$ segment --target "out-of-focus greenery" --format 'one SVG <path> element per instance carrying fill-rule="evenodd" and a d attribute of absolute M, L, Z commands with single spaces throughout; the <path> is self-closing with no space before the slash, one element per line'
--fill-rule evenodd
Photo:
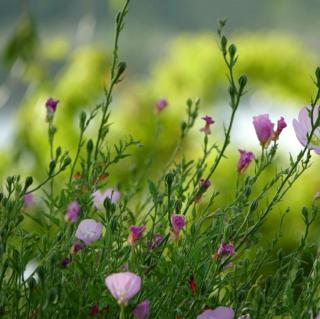
<path fill-rule="evenodd" d="M 149 176 L 160 174 L 159 167 L 166 162 L 175 146 L 185 108 L 185 100 L 189 97 L 200 97 L 202 101 L 202 112 L 214 113 L 214 107 L 218 102 L 225 101 L 225 86 L 226 80 L 225 71 L 215 38 L 212 34 L 196 35 L 188 34 L 174 40 L 165 57 L 153 65 L 148 78 L 138 83 L 130 81 L 130 73 L 118 90 L 112 116 L 117 124 L 113 130 L 115 137 L 131 134 L 144 145 L 143 152 L 140 148 L 115 171 L 111 181 L 119 181 L 123 184 L 130 183 L 137 170 L 147 164 Z M 56 40 L 43 44 L 37 51 L 36 58 L 28 62 L 24 75 L 30 86 L 18 112 L 16 137 L 6 162 L 2 162 L 1 171 L 2 175 L 13 170 L 21 169 L 30 173 L 40 179 L 43 174 L 45 160 L 49 158 L 44 104 L 47 97 L 51 96 L 61 101 L 56 115 L 57 136 L 57 145 L 61 145 L 74 156 L 77 144 L 78 116 L 80 110 L 93 108 L 100 100 L 102 89 L 107 82 L 109 53 L 96 47 L 82 47 L 71 50 L 65 42 Z M 315 58 L 295 41 L 279 35 L 267 35 L 252 34 L 239 36 L 237 41 L 240 58 L 239 74 L 246 73 L 249 79 L 249 95 L 256 90 L 265 90 L 267 94 L 298 101 L 304 105 L 312 94 L 312 83 L 310 76 L 315 66 Z M 320 166 L 315 164 L 312 171 L 297 184 L 293 194 L 289 194 L 273 218 L 279 218 L 279 212 L 289 206 L 294 213 L 305 201 L 309 201 L 320 183 L 319 177 L 314 173 Z M 213 180 L 216 188 L 223 190 L 224 197 L 230 197 L 234 190 L 230 187 L 236 179 L 235 167 L 237 159 L 235 150 L 239 147 L 235 145 Z M 200 133 L 196 131 L 183 145 L 183 152 L 195 159 L 201 154 Z M 161 96 L 169 100 L 169 107 L 158 116 L 154 111 L 154 104 Z M 300 220 L 296 220 L 295 214 L 291 214 L 290 223 L 293 230 L 299 231 Z M 153 158 L 153 163 L 146 163 L 147 154 L 162 154 L 162 157 Z M 291 233 L 287 238 L 287 246 L 294 244 Z M 63 60 L 59 51 L 68 55 Z M 257 192 L 264 181 L 257 185 Z M 219 207 L 218 201 L 212 209 Z M 93 127 L 91 134 L 96 133 Z M 270 226 L 274 221 L 270 218 Z"/>

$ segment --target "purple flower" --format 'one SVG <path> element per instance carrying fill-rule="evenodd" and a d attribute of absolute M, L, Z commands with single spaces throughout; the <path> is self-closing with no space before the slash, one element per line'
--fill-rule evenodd
<path fill-rule="evenodd" d="M 87 245 L 88 245 L 95 241 L 99 239 L 102 233 L 103 226 L 101 223 L 97 222 L 93 219 L 84 219 L 86 220 L 82 220 L 78 226 L 77 230 L 75 235 L 77 239 L 81 240 Z"/>
<path fill-rule="evenodd" d="M 52 120 L 58 104 L 59 102 L 59 100 L 54 100 L 55 99 L 51 98 L 52 97 L 48 98 L 45 104 L 47 111 L 47 121 L 48 121 Z"/>
<path fill-rule="evenodd" d="M 179 234 L 179 233 L 185 225 L 186 224 L 185 219 L 186 218 L 182 215 L 172 214 L 171 219 L 172 228 L 174 232 L 174 233 Z"/>
<path fill-rule="evenodd" d="M 137 305 L 132 312 L 133 316 L 138 319 L 147 319 L 149 316 L 150 301 L 149 300 L 145 300 Z"/>
<path fill-rule="evenodd" d="M 103 204 L 106 198 L 109 198 L 113 204 L 114 203 L 115 203 L 120 199 L 121 193 L 111 188 L 109 188 L 104 191 L 98 190 L 96 191 L 92 194 L 93 198 L 93 204 L 96 209 L 102 211 L 100 210 L 104 210 L 104 206 Z"/>
<path fill-rule="evenodd" d="M 215 123 L 214 122 L 214 121 L 212 117 L 207 115 L 201 118 L 205 121 L 205 125 L 204 127 L 200 129 L 200 131 L 205 133 L 207 135 L 211 134 L 211 132 L 210 125 Z"/>
<path fill-rule="evenodd" d="M 308 145 L 308 138 L 311 134 L 312 128 L 311 117 L 310 119 L 309 112 L 311 111 L 311 107 L 309 106 L 301 109 L 299 113 L 298 120 L 294 119 L 293 121 L 293 125 L 295 132 L 296 136 L 300 142 L 304 146 L 308 146 L 309 150 L 314 150 L 318 154 L 320 154 L 320 129 L 318 126 L 314 131 L 310 141 Z M 319 116 L 319 107 L 315 107 L 313 114 L 313 122 L 315 123 Z"/>
<path fill-rule="evenodd" d="M 135 226 L 133 225 L 129 227 L 129 231 L 128 244 L 131 246 L 133 246 L 139 239 L 142 235 L 145 229 L 145 226 Z"/>
<path fill-rule="evenodd" d="M 74 254 L 81 250 L 85 247 L 84 243 L 81 241 L 78 240 L 74 242 L 70 250 L 70 253 L 73 254 Z"/>
<path fill-rule="evenodd" d="M 221 307 L 218 307 L 213 310 L 210 309 L 206 310 L 201 314 L 197 316 L 197 319 L 233 319 L 234 317 L 234 313 L 233 309 L 228 307 L 224 307 L 220 306 Z"/>
<path fill-rule="evenodd" d="M 151 240 L 148 244 L 148 248 L 151 250 L 152 250 L 159 246 L 163 240 L 165 238 L 162 235 L 157 233 L 158 234 L 154 234 Z"/>
<path fill-rule="evenodd" d="M 233 243 L 226 244 L 224 241 L 221 241 L 220 245 L 218 249 L 217 254 L 218 256 L 225 255 L 234 255 L 235 252 Z"/>
<path fill-rule="evenodd" d="M 70 264 L 71 260 L 69 257 L 66 257 L 62 260 L 61 265 L 63 268 L 64 268 L 68 266 Z"/>
<path fill-rule="evenodd" d="M 137 275 L 133 273 L 129 272 L 121 272 L 112 274 L 105 278 L 105 282 L 106 286 L 109 290 L 112 295 L 118 302 L 120 304 L 126 305 L 130 299 L 138 293 L 141 287 L 141 278 Z"/>
<path fill-rule="evenodd" d="M 209 180 L 201 179 L 200 182 L 200 186 L 203 191 L 205 191 L 211 186 L 211 182 Z"/>
<path fill-rule="evenodd" d="M 168 106 L 168 102 L 167 100 L 163 98 L 163 99 L 158 100 L 155 105 L 156 111 L 158 113 L 159 113 Z"/>
<path fill-rule="evenodd" d="M 24 205 L 26 208 L 30 206 L 33 202 L 33 194 L 31 193 L 25 193 L 24 198 Z"/>
<path fill-rule="evenodd" d="M 77 219 L 80 212 L 80 207 L 79 205 L 75 200 L 68 205 L 67 212 L 65 218 L 66 221 L 74 223 Z"/>
<path fill-rule="evenodd" d="M 240 154 L 240 158 L 237 165 L 237 170 L 239 174 L 244 172 L 247 168 L 251 162 L 254 158 L 254 154 L 251 152 L 250 151 L 248 152 L 244 150 L 239 149 Z"/>
<path fill-rule="evenodd" d="M 268 114 L 265 114 L 253 117 L 253 124 L 258 138 L 262 147 L 265 148 L 269 145 L 270 142 L 273 137 L 274 132 L 273 134 L 274 123 L 271 122 Z"/>
<path fill-rule="evenodd" d="M 283 129 L 287 127 L 287 125 L 283 117 L 279 117 L 281 118 L 277 121 L 277 128 L 275 132 L 274 133 L 273 140 L 277 140 L 279 137 Z"/>

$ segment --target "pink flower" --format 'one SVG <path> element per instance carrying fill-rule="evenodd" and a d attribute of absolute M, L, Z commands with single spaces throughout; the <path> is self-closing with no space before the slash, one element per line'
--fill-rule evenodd
<path fill-rule="evenodd" d="M 214 121 L 211 116 L 205 115 L 207 116 L 205 116 L 201 118 L 205 121 L 205 125 L 204 127 L 200 129 L 200 131 L 205 133 L 207 135 L 211 134 L 210 125 L 215 123 L 214 122 Z"/>
<path fill-rule="evenodd" d="M 96 317 L 98 315 L 99 311 L 99 306 L 95 304 L 91 306 L 90 309 L 90 314 L 92 317 Z"/>
<path fill-rule="evenodd" d="M 185 225 L 186 224 L 185 219 L 186 218 L 182 215 L 172 214 L 171 219 L 172 228 L 174 232 L 174 233 L 179 234 L 179 233 Z"/>
<path fill-rule="evenodd" d="M 311 107 L 309 106 L 301 109 L 299 113 L 298 120 L 294 119 L 293 121 L 293 125 L 295 132 L 296 136 L 302 145 L 305 146 L 308 144 L 308 149 L 313 150 L 318 154 L 320 154 L 320 129 L 318 126 L 315 130 L 309 144 L 308 143 L 308 136 L 310 136 L 312 130 L 312 126 L 311 119 L 308 113 L 311 111 Z M 313 122 L 315 123 L 319 115 L 319 107 L 315 107 L 313 114 Z"/>
<path fill-rule="evenodd" d="M 147 319 L 149 316 L 150 301 L 149 300 L 145 300 L 137 305 L 132 312 L 133 316 L 138 319 Z"/>
<path fill-rule="evenodd" d="M 156 111 L 158 113 L 159 113 L 168 106 L 168 101 L 165 99 L 161 99 L 157 101 L 155 105 Z"/>
<path fill-rule="evenodd" d="M 258 138 L 262 147 L 264 148 L 268 146 L 270 142 L 273 137 L 273 133 L 274 123 L 271 122 L 268 114 L 264 114 L 257 116 L 253 117 L 253 124 Z"/>
<path fill-rule="evenodd" d="M 100 211 L 103 210 L 104 210 L 104 202 L 106 198 L 109 198 L 113 204 L 114 203 L 115 203 L 120 199 L 121 193 L 111 188 L 109 188 L 104 191 L 98 190 L 96 191 L 92 194 L 93 198 L 93 204 L 96 209 Z"/>
<path fill-rule="evenodd" d="M 30 206 L 31 206 L 31 205 L 33 202 L 33 194 L 31 193 L 25 193 L 24 198 L 24 205 L 26 208 Z"/>
<path fill-rule="evenodd" d="M 77 219 L 80 212 L 80 207 L 79 205 L 75 200 L 68 205 L 67 212 L 65 218 L 66 221 L 74 223 Z"/>
<path fill-rule="evenodd" d="M 254 158 L 254 154 L 251 152 L 250 151 L 248 152 L 244 150 L 239 149 L 240 154 L 240 158 L 237 165 L 237 170 L 239 174 L 244 172 L 247 168 L 251 162 Z"/>
<path fill-rule="evenodd" d="M 118 302 L 120 304 L 126 305 L 130 299 L 138 293 L 141 287 L 141 278 L 137 275 L 133 273 L 129 272 L 121 272 L 112 274 L 105 278 L 105 283 L 107 287 L 112 295 Z"/>
<path fill-rule="evenodd" d="M 76 240 L 78 241 L 75 241 L 71 247 L 70 252 L 71 254 L 75 254 L 81 250 L 85 247 L 84 243 L 82 241 Z"/>
<path fill-rule="evenodd" d="M 221 241 L 220 245 L 217 252 L 218 256 L 225 255 L 234 255 L 235 252 L 233 243 L 226 244 L 224 241 Z"/>
<path fill-rule="evenodd" d="M 233 309 L 228 307 L 223 307 L 221 306 L 216 308 L 213 310 L 209 310 L 211 309 L 206 310 L 201 314 L 197 316 L 197 319 L 233 319 L 234 317 L 234 313 Z"/>
<path fill-rule="evenodd" d="M 277 140 L 279 137 L 283 129 L 287 127 L 287 125 L 283 117 L 279 117 L 281 118 L 277 121 L 277 128 L 275 132 L 274 133 L 273 140 Z"/>
<path fill-rule="evenodd" d="M 135 225 L 131 226 L 130 225 L 129 230 L 130 232 L 128 238 L 128 244 L 131 246 L 135 245 L 135 244 L 139 239 L 142 235 L 145 229 L 145 226 L 133 226 Z"/>
<path fill-rule="evenodd" d="M 200 185 L 199 189 L 195 197 L 195 202 L 200 202 L 201 199 L 203 194 L 204 194 L 211 185 L 211 182 L 208 180 L 206 180 L 202 178 L 199 183 Z"/>
<path fill-rule="evenodd" d="M 95 241 L 99 239 L 102 233 L 103 226 L 101 223 L 97 222 L 93 219 L 84 219 L 86 220 L 82 220 L 80 224 L 79 224 L 75 235 L 77 239 L 81 240 L 87 245 L 88 245 Z"/>

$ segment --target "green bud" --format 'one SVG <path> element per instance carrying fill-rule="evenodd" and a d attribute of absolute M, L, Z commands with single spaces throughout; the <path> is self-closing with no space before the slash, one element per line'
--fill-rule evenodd
<path fill-rule="evenodd" d="M 184 120 L 181 124 L 181 130 L 184 132 L 185 131 L 187 127 L 187 124 Z"/>
<path fill-rule="evenodd" d="M 118 70 L 117 77 L 115 78 L 119 79 L 122 74 L 123 74 L 126 69 L 126 63 L 124 62 L 120 62 L 118 65 Z"/>
<path fill-rule="evenodd" d="M 30 176 L 29 175 L 26 179 L 25 183 L 24 190 L 27 190 L 29 186 L 31 186 L 33 182 L 33 178 Z"/>
<path fill-rule="evenodd" d="M 53 172 L 56 166 L 56 161 L 55 160 L 51 160 L 49 166 L 49 174 L 51 175 Z"/>
<path fill-rule="evenodd" d="M 86 114 L 83 110 L 80 115 L 80 127 L 81 131 L 83 131 L 85 126 L 86 116 Z"/>
<path fill-rule="evenodd" d="M 69 164 L 70 166 L 70 164 L 72 161 L 70 157 L 68 157 L 70 156 L 66 157 L 63 163 L 62 168 L 63 169 L 65 169 Z"/>
<path fill-rule="evenodd" d="M 319 84 L 320 82 L 320 66 L 318 66 L 315 73 L 316 75 L 316 77 L 318 81 Z"/>
<path fill-rule="evenodd" d="M 40 280 L 43 281 L 45 277 L 45 272 L 46 274 L 45 268 L 43 266 L 39 266 L 37 269 L 37 271 L 36 271 L 38 275 Z"/>
<path fill-rule="evenodd" d="M 177 200 L 175 204 L 175 210 L 178 215 L 181 210 L 182 206 L 182 201 L 181 200 Z"/>
<path fill-rule="evenodd" d="M 174 174 L 170 172 L 171 173 L 169 173 L 165 176 L 165 180 L 166 184 L 170 187 L 172 184 L 174 180 Z"/>
<path fill-rule="evenodd" d="M 226 37 L 224 36 L 222 36 L 221 39 L 221 46 L 224 50 L 225 51 L 227 45 L 227 41 L 228 42 Z"/>
<path fill-rule="evenodd" d="M 240 90 L 244 90 L 242 89 L 246 86 L 247 82 L 247 77 L 245 75 L 241 75 L 243 76 L 240 76 L 239 80 L 238 80 L 240 88 Z"/>
<path fill-rule="evenodd" d="M 56 158 L 57 160 L 60 156 L 62 152 L 62 150 L 60 146 L 56 149 Z"/>
<path fill-rule="evenodd" d="M 87 143 L 87 152 L 90 154 L 92 152 L 94 145 L 93 146 L 93 142 L 90 138 Z"/>
<path fill-rule="evenodd" d="M 231 57 L 233 58 L 235 56 L 237 49 L 235 45 L 233 44 L 230 45 L 228 50 Z"/>
<path fill-rule="evenodd" d="M 250 210 L 250 212 L 254 212 L 258 206 L 258 202 L 259 201 L 255 200 L 251 203 Z"/>
<path fill-rule="evenodd" d="M 193 103 L 192 99 L 190 98 L 188 98 L 186 102 L 187 105 L 190 109 L 192 107 Z"/>

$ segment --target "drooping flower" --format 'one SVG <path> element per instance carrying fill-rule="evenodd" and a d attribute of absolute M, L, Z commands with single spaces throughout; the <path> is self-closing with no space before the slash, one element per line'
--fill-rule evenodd
<path fill-rule="evenodd" d="M 293 125 L 295 132 L 296 136 L 301 144 L 304 146 L 308 146 L 308 149 L 313 150 L 318 154 L 320 154 L 320 127 L 318 127 L 314 130 L 313 134 L 308 145 L 308 138 L 310 136 L 312 129 L 312 123 L 309 114 L 311 110 L 310 105 L 301 109 L 298 116 L 298 120 L 294 119 L 293 121 Z M 319 107 L 315 107 L 313 114 L 313 122 L 315 123 L 319 116 Z"/>
<path fill-rule="evenodd" d="M 240 157 L 240 158 L 237 165 L 237 170 L 239 174 L 244 172 L 248 167 L 253 159 L 254 159 L 254 155 L 252 152 L 239 149 Z"/>
<path fill-rule="evenodd" d="M 163 110 L 168 106 L 168 101 L 166 99 L 162 98 L 163 99 L 158 100 L 155 105 L 156 111 L 158 113 L 159 113 Z"/>
<path fill-rule="evenodd" d="M 137 226 L 133 225 L 129 227 L 129 230 L 128 243 L 130 246 L 134 246 L 135 244 L 139 239 L 142 235 L 145 229 L 145 226 Z"/>
<path fill-rule="evenodd" d="M 141 280 L 140 276 L 130 272 L 121 272 L 112 274 L 105 278 L 105 282 L 106 286 L 109 290 L 113 297 L 117 300 L 119 304 L 126 305 L 130 299 L 136 295 L 139 291 L 141 287 Z"/>
<path fill-rule="evenodd" d="M 32 206 L 33 200 L 33 194 L 31 193 L 25 193 L 23 200 L 24 198 L 24 207 L 26 207 L 26 208 L 30 206 L 31 204 Z"/>
<path fill-rule="evenodd" d="M 201 314 L 197 316 L 197 319 L 233 319 L 234 317 L 234 313 L 233 309 L 228 307 L 224 307 L 220 306 L 221 307 L 218 307 L 213 310 L 210 309 L 206 310 Z"/>
<path fill-rule="evenodd" d="M 211 132 L 210 125 L 214 124 L 214 121 L 212 117 L 207 115 L 201 118 L 205 121 L 205 125 L 204 127 L 200 129 L 200 131 L 205 133 L 207 135 L 211 134 Z"/>
<path fill-rule="evenodd" d="M 59 102 L 59 100 L 54 100 L 55 99 L 51 98 L 52 97 L 48 98 L 45 104 L 47 111 L 47 121 L 49 121 L 53 118 L 54 114 L 56 111 L 57 106 Z"/>
<path fill-rule="evenodd" d="M 160 245 L 164 238 L 161 234 L 157 233 L 155 234 L 154 234 L 152 238 L 149 242 L 148 244 L 148 248 L 149 250 L 153 250 L 154 249 Z"/>
<path fill-rule="evenodd" d="M 277 140 L 279 137 L 283 129 L 287 127 L 287 125 L 283 117 L 279 117 L 281 118 L 277 121 L 277 128 L 275 132 L 274 133 L 273 140 Z"/>
<path fill-rule="evenodd" d="M 93 198 L 93 204 L 96 209 L 100 211 L 104 210 L 104 205 L 103 205 L 106 198 L 109 198 L 113 204 L 114 203 L 115 203 L 120 199 L 121 193 L 111 188 L 109 188 L 104 191 L 98 190 L 96 191 L 92 194 Z"/>
<path fill-rule="evenodd" d="M 77 201 L 74 201 L 70 203 L 67 208 L 67 212 L 65 218 L 66 221 L 74 223 L 77 219 L 80 212 L 80 207 Z"/>
<path fill-rule="evenodd" d="M 97 222 L 93 219 L 85 219 L 80 222 L 76 231 L 76 238 L 82 241 L 87 245 L 88 245 L 95 241 L 99 239 L 102 233 L 103 226 L 101 223 Z"/>
<path fill-rule="evenodd" d="M 273 131 L 274 125 L 269 118 L 269 114 L 262 114 L 264 115 L 254 116 L 253 119 L 253 124 L 258 138 L 262 147 L 265 148 L 268 146 L 273 137 L 274 132 Z"/>
<path fill-rule="evenodd" d="M 149 316 L 150 305 L 150 301 L 148 300 L 144 300 L 144 301 L 140 303 L 136 306 L 132 312 L 133 316 L 137 319 L 147 319 Z"/>

